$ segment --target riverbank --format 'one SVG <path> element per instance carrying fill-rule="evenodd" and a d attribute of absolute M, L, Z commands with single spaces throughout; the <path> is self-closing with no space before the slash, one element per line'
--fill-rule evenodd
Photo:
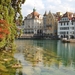
<path fill-rule="evenodd" d="M 23 37 L 19 37 L 16 39 L 23 40 L 61 40 L 59 38 L 55 36 L 56 37 L 29 37 L 31 38 Z"/>
<path fill-rule="evenodd" d="M 46 35 L 42 34 L 24 34 L 17 38 L 18 39 L 22 39 L 35 40 L 39 40 L 37 39 L 44 40 L 59 40 L 58 36 L 54 36 L 48 35 L 44 34 Z"/>
<path fill-rule="evenodd" d="M 4 50 L 0 50 L 0 75 L 15 75 L 16 73 L 16 69 L 18 68 L 14 68 L 11 66 L 17 63 L 17 61 L 14 57 L 14 54 L 15 50 L 7 50 L 9 51 Z"/>
<path fill-rule="evenodd" d="M 60 40 L 63 42 L 66 43 L 75 43 L 75 39 L 70 39 L 64 38 Z"/>

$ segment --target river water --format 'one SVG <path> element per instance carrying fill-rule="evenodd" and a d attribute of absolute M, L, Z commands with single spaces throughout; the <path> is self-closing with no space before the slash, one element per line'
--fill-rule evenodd
<path fill-rule="evenodd" d="M 23 66 L 21 70 L 22 70 L 23 75 L 75 75 L 75 43 L 63 43 L 59 40 L 16 40 L 17 50 L 14 56 L 17 60 L 21 61 L 22 66 Z"/>

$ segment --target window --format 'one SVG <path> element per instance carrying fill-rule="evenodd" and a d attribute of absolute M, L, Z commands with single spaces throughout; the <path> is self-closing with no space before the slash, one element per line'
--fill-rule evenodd
<path fill-rule="evenodd" d="M 64 24 L 65 26 L 65 21 Z"/>
<path fill-rule="evenodd" d="M 69 30 L 69 27 L 60 27 L 60 30 Z"/>
<path fill-rule="evenodd" d="M 73 21 L 72 24 L 73 26 Z"/>
<path fill-rule="evenodd" d="M 68 35 L 68 32 L 67 33 Z"/>
<path fill-rule="evenodd" d="M 68 21 L 67 24 L 68 26 Z"/>
<path fill-rule="evenodd" d="M 61 24 L 62 26 L 62 23 Z"/>
<path fill-rule="evenodd" d="M 68 29 L 69 31 L 69 26 Z"/>
<path fill-rule="evenodd" d="M 64 22 L 64 17 L 63 20 Z"/>
<path fill-rule="evenodd" d="M 74 27 L 71 28 L 74 29 Z"/>

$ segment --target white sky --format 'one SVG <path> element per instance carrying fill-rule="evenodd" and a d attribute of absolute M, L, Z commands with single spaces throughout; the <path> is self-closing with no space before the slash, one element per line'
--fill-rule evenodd
<path fill-rule="evenodd" d="M 22 6 L 22 13 L 24 18 L 27 14 L 28 14 L 32 12 L 34 7 L 35 7 L 36 11 L 42 15 L 43 15 L 45 11 L 49 12 L 50 11 L 53 13 L 60 12 L 65 13 L 67 11 L 71 12 L 75 12 L 75 0 L 26 0 L 26 1 Z"/>

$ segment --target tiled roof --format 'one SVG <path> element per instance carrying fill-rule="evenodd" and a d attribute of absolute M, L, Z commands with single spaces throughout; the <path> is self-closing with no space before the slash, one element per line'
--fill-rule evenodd
<path fill-rule="evenodd" d="M 40 14 L 38 12 L 34 11 L 31 13 L 33 19 L 34 18 L 35 18 L 36 16 L 38 19 Z"/>
<path fill-rule="evenodd" d="M 73 13 L 71 12 L 67 12 L 62 16 L 64 17 L 68 17 L 70 19 L 72 17 Z"/>
<path fill-rule="evenodd" d="M 24 18 L 26 19 L 37 18 L 39 18 L 40 14 L 37 12 L 36 11 L 34 8 L 32 13 L 31 11 L 31 13 L 27 15 L 28 16 Z"/>
<path fill-rule="evenodd" d="M 75 21 L 75 17 L 72 17 L 71 20 L 74 21 Z"/>
<path fill-rule="evenodd" d="M 67 12 L 64 14 L 63 15 L 61 18 L 67 17 L 70 21 L 71 20 L 73 16 L 72 17 L 73 13 L 71 12 Z M 60 18 L 59 21 L 61 20 Z M 64 21 L 66 21 L 65 19 Z"/>

